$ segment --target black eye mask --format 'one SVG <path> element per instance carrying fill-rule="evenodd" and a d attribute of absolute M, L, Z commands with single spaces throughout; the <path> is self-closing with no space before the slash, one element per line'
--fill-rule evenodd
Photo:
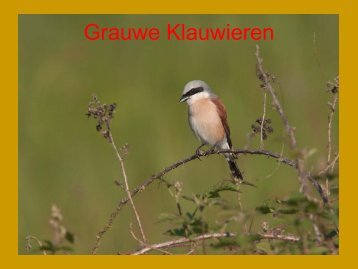
<path fill-rule="evenodd" d="M 205 91 L 204 90 L 204 88 L 202 87 L 196 87 L 198 88 L 193 88 L 186 93 L 182 96 L 183 98 L 191 96 L 197 93 Z"/>

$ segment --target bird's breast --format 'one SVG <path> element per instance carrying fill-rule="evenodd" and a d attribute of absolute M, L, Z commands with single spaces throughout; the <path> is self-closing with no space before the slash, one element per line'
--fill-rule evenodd
<path fill-rule="evenodd" d="M 215 145 L 224 139 L 225 135 L 225 131 L 223 125 L 216 108 L 215 104 L 208 99 L 202 99 L 204 100 L 199 100 L 192 104 L 189 108 L 189 122 L 191 127 L 193 131 L 200 140 L 211 145 Z"/>

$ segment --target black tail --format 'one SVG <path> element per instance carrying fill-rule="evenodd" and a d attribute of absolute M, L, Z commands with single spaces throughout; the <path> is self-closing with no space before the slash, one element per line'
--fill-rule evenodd
<path fill-rule="evenodd" d="M 230 158 L 227 158 L 227 162 L 228 162 L 231 172 L 234 178 L 240 180 L 240 183 L 254 187 L 258 187 L 257 186 L 243 179 L 243 177 L 235 161 L 232 157 L 228 157 Z"/>
<path fill-rule="evenodd" d="M 228 158 L 227 157 L 227 161 L 229 165 L 229 167 L 234 178 L 243 180 L 243 177 L 234 159 Z"/>

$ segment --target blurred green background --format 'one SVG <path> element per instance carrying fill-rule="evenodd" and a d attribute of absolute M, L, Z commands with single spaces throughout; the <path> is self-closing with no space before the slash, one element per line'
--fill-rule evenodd
<path fill-rule="evenodd" d="M 48 223 L 51 205 L 55 204 L 61 208 L 65 226 L 76 235 L 74 254 L 88 254 L 95 242 L 97 232 L 103 227 L 117 203 L 125 194 L 113 181 L 122 179 L 116 157 L 109 143 L 96 132 L 94 120 L 85 117 L 87 106 L 94 92 L 103 103 L 117 102 L 118 106 L 112 125 L 113 134 L 118 146 L 129 143 L 130 151 L 125 160 L 131 188 L 135 187 L 155 172 L 193 153 L 199 144 L 188 126 L 186 104 L 178 103 L 183 87 L 188 80 L 199 79 L 205 80 L 226 104 L 234 148 L 242 148 L 247 145 L 252 123 L 262 115 L 263 94 L 256 73 L 255 44 L 259 44 L 265 68 L 277 78 L 275 85 L 290 122 L 295 126 L 299 147 L 316 151 L 308 160 L 307 167 L 318 164 L 324 165 L 326 160 L 328 100 L 330 95 L 325 91 L 327 81 L 338 75 L 338 15 L 333 15 L 19 15 L 19 206 L 18 241 L 19 253 L 25 253 L 25 236 L 30 235 L 43 239 L 51 239 L 51 229 Z M 167 23 L 184 23 L 198 27 L 224 27 L 227 23 L 241 27 L 274 27 L 276 38 L 272 42 L 235 41 L 168 41 L 163 37 L 157 41 L 104 41 L 90 42 L 83 37 L 84 26 L 92 21 L 102 26 L 133 27 L 156 26 L 164 35 Z M 258 189 L 244 188 L 242 203 L 245 209 L 249 210 L 266 200 L 285 197 L 298 189 L 296 172 L 284 166 L 277 167 L 276 161 L 258 156 L 240 156 L 238 161 L 246 179 L 258 185 Z M 213 156 L 202 161 L 193 161 L 164 177 L 170 182 L 183 181 L 184 193 L 191 194 L 206 190 L 219 181 L 229 177 L 229 170 L 223 156 Z M 176 206 L 167 189 L 154 184 L 134 199 L 150 242 L 154 243 L 169 238 L 164 234 L 168 224 L 157 222 L 159 213 L 176 211 Z M 131 250 L 137 246 L 128 231 L 130 222 L 135 223 L 130 207 L 126 206 L 103 241 L 98 253 L 112 253 Z M 280 120 L 270 108 L 267 116 L 272 119 L 274 132 L 265 143 L 265 148 L 280 153 L 284 134 Z M 333 133 L 334 151 L 338 144 L 338 120 L 335 116 Z M 256 136 L 250 146 L 257 149 L 259 140 Z M 283 154 L 292 158 L 287 145 Z"/>

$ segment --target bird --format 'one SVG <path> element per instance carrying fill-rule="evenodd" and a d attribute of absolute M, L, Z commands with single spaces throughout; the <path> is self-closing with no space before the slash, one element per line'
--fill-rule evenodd
<path fill-rule="evenodd" d="M 210 145 L 217 150 L 232 150 L 232 142 L 230 136 L 230 129 L 228 124 L 226 108 L 220 99 L 211 89 L 207 83 L 201 80 L 192 80 L 185 85 L 181 96 L 179 102 L 186 102 L 188 106 L 188 116 L 189 124 L 196 137 L 200 140 L 201 144 L 196 151 L 197 156 L 202 147 L 206 145 Z M 241 172 L 235 161 L 236 157 L 233 153 L 225 153 L 224 155 L 229 166 L 231 173 L 235 180 L 242 182 L 244 180 Z"/>

